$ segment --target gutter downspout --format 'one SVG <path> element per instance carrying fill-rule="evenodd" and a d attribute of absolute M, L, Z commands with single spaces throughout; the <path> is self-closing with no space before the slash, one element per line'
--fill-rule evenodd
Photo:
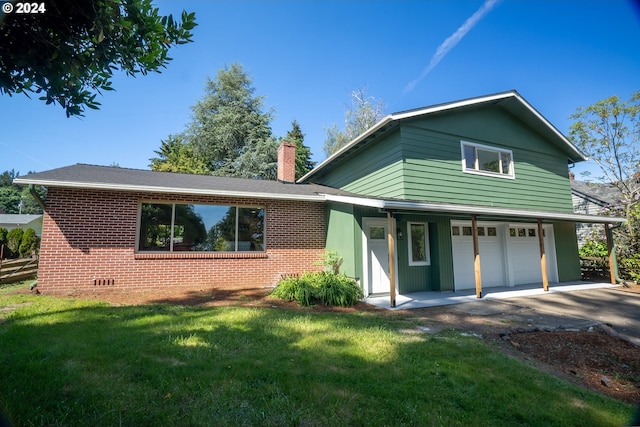
<path fill-rule="evenodd" d="M 45 211 L 45 204 L 44 202 L 37 192 L 36 193 L 35 187 L 33 184 L 29 184 L 29 191 L 32 196 L 41 208 L 42 208 L 43 212 Z"/>

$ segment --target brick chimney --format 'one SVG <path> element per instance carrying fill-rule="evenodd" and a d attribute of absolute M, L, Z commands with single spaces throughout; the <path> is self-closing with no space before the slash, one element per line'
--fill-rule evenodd
<path fill-rule="evenodd" d="M 282 182 L 289 183 L 295 183 L 296 150 L 296 146 L 293 142 L 283 141 L 278 148 L 278 156 L 277 179 Z"/>

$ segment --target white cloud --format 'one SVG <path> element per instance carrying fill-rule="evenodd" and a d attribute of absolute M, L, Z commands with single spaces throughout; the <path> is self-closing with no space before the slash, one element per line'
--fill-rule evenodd
<path fill-rule="evenodd" d="M 432 57 L 428 65 L 423 71 L 420 76 L 412 81 L 405 87 L 404 92 L 407 93 L 413 90 L 417 84 L 427 76 L 448 53 L 452 49 L 456 46 L 469 31 L 496 5 L 501 0 L 486 0 L 484 4 L 470 17 L 450 36 L 438 47 L 435 53 Z"/>

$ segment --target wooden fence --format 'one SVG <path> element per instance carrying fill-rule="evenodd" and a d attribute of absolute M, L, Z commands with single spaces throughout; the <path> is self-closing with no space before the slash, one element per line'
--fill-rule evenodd
<path fill-rule="evenodd" d="M 6 284 L 37 277 L 38 268 L 38 257 L 35 256 L 31 258 L 23 258 L 12 260 L 4 260 L 0 259 L 0 284 Z"/>

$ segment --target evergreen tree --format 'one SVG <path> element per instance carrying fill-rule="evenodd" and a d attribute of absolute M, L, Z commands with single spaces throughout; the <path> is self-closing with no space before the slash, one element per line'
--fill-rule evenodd
<path fill-rule="evenodd" d="M 292 124 L 292 129 L 286 134 L 285 140 L 296 144 L 296 168 L 295 179 L 297 180 L 314 168 L 315 162 L 311 161 L 311 149 L 303 143 L 305 135 L 303 134 L 297 121 L 293 119 Z"/>
<path fill-rule="evenodd" d="M 192 107 L 193 114 L 192 120 L 183 136 L 193 148 L 194 154 L 200 158 L 214 175 L 248 177 L 269 179 L 275 177 L 275 166 L 277 159 L 277 142 L 273 139 L 270 124 L 273 115 L 272 111 L 263 111 L 263 97 L 254 95 L 253 81 L 244 70 L 240 64 L 234 63 L 218 72 L 216 79 L 207 79 L 204 97 Z"/>
<path fill-rule="evenodd" d="M 158 157 L 152 158 L 150 166 L 152 170 L 163 172 L 175 172 L 199 174 L 209 174 L 209 171 L 204 162 L 195 155 L 192 145 L 185 142 L 182 134 L 176 135 L 169 135 L 166 140 L 162 140 L 159 150 L 155 151 Z"/>

